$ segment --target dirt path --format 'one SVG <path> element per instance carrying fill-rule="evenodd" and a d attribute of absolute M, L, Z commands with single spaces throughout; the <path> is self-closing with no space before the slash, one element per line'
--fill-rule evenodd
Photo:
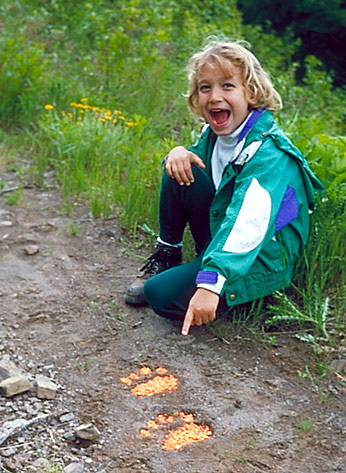
<path fill-rule="evenodd" d="M 2 471 L 25 472 L 57 472 L 62 465 L 75 472 L 226 473 L 309 473 L 345 472 L 346 435 L 345 408 L 345 393 L 333 386 L 326 402 L 312 388 L 311 382 L 298 376 L 297 371 L 310 364 L 311 354 L 308 346 L 284 336 L 274 348 L 240 338 L 227 345 L 216 338 L 209 328 L 193 328 L 190 337 L 181 338 L 179 325 L 159 318 L 148 308 L 133 309 L 123 303 L 124 290 L 135 274 L 140 261 L 126 243 L 126 236 L 116 220 L 93 221 L 83 205 L 75 205 L 72 216 L 79 220 L 80 234 L 74 237 L 69 230 L 72 218 L 65 215 L 59 191 L 53 187 L 43 190 L 25 189 L 17 206 L 5 205 L 6 194 L 0 195 L 0 358 L 6 355 L 32 379 L 39 373 L 49 376 L 59 387 L 54 401 L 37 400 L 33 383 L 31 391 L 9 398 L 0 395 L 1 424 L 19 417 L 32 418 L 43 412 L 65 410 L 71 415 L 66 422 L 61 417 L 13 436 L 0 446 Z M 77 442 L 71 433 L 76 425 L 92 422 L 100 431 L 99 439 L 89 442 Z M 16 183 L 13 176 L 2 171 L 0 179 L 9 188 Z M 169 441 L 179 435 L 183 448 L 169 451 Z M 200 431 L 209 432 L 205 441 L 192 441 Z M 190 431 L 191 445 L 185 445 L 184 431 Z M 139 379 L 122 380 L 131 373 L 137 374 Z M 27 255 L 33 246 L 37 246 L 37 254 Z M 161 393 L 153 395 L 158 380 Z M 165 367 L 167 371 L 154 372 L 157 367 Z"/>

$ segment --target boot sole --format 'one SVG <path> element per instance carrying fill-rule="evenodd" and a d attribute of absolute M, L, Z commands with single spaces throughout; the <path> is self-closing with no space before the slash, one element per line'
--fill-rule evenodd
<path fill-rule="evenodd" d="M 133 296 L 127 294 L 125 297 L 125 302 L 130 305 L 148 305 L 148 303 L 146 299 L 145 298 L 144 294 Z"/>

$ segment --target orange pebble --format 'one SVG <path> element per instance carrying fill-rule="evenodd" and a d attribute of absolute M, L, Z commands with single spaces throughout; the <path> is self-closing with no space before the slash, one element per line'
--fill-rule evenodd
<path fill-rule="evenodd" d="M 154 420 L 148 420 L 146 423 L 147 427 L 152 429 L 156 429 L 160 427 L 159 426 Z"/>
<path fill-rule="evenodd" d="M 194 420 L 194 415 L 192 414 L 185 414 L 184 412 L 180 412 L 179 415 L 184 422 L 193 422 Z"/>
<path fill-rule="evenodd" d="M 157 373 L 160 374 L 165 374 L 169 371 L 166 368 L 162 367 L 158 367 L 156 370 Z"/>
<path fill-rule="evenodd" d="M 152 372 L 151 368 L 147 367 L 142 367 L 140 370 L 140 374 L 143 376 L 152 374 Z"/>
<path fill-rule="evenodd" d="M 145 429 L 141 429 L 140 432 L 140 434 L 144 437 L 149 437 L 151 436 L 151 432 L 149 430 Z"/>
<path fill-rule="evenodd" d="M 158 416 L 157 414 L 157 418 L 159 422 L 164 423 L 166 422 L 166 416 L 162 414 L 159 414 Z"/>
<path fill-rule="evenodd" d="M 128 379 L 129 378 L 133 380 L 139 380 L 140 378 L 141 377 L 137 374 L 135 373 L 131 373 L 128 375 Z"/>
<path fill-rule="evenodd" d="M 121 380 L 120 381 L 125 384 L 125 385 L 130 386 L 132 385 L 132 381 L 128 378 L 124 377 L 119 379 Z"/>

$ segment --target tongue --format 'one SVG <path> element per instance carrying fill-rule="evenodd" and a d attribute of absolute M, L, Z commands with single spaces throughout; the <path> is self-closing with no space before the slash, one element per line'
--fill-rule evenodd
<path fill-rule="evenodd" d="M 220 124 L 225 122 L 228 119 L 229 113 L 227 110 L 221 110 L 223 111 L 212 112 L 213 119 L 215 120 L 216 124 Z"/>

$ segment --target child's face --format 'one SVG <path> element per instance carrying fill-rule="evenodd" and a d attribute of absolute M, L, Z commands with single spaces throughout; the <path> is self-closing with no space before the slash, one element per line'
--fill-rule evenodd
<path fill-rule="evenodd" d="M 201 114 L 210 125 L 216 135 L 227 135 L 234 131 L 245 119 L 249 112 L 249 104 L 245 87 L 244 88 L 240 67 L 231 65 L 226 74 L 222 67 L 209 65 L 205 64 L 200 70 L 198 84 L 198 102 Z"/>

